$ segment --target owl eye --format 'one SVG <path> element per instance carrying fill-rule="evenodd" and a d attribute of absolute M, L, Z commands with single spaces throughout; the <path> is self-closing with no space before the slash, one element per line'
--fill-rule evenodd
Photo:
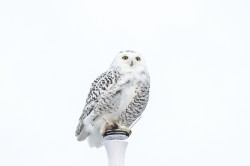
<path fill-rule="evenodd" d="M 134 58 L 138 61 L 140 61 L 142 59 L 139 57 Z"/>
<path fill-rule="evenodd" d="M 123 60 L 127 60 L 128 58 L 128 56 L 123 56 L 122 58 Z"/>

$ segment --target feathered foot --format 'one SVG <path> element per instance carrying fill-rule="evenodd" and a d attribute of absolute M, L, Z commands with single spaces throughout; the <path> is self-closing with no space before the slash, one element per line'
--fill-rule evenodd
<path fill-rule="evenodd" d="M 105 123 L 103 125 L 100 129 L 100 132 L 103 136 L 105 132 L 109 130 L 113 130 L 118 129 L 119 126 L 115 123 L 108 121 L 107 122 L 104 118 Z"/>
<path fill-rule="evenodd" d="M 125 132 L 129 133 L 130 136 L 132 132 L 130 129 L 125 126 L 118 125 L 118 128 L 116 128 L 123 131 L 127 131 Z"/>
<path fill-rule="evenodd" d="M 104 125 L 100 128 L 100 132 L 103 136 L 105 132 L 109 130 L 117 130 L 115 129 L 125 131 L 131 135 L 132 131 L 128 128 L 125 126 L 121 125 L 108 121 L 107 122 L 104 118 L 105 123 L 102 124 Z"/>

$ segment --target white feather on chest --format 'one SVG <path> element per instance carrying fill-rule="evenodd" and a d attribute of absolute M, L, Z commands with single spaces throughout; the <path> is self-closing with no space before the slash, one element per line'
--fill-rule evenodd
<path fill-rule="evenodd" d="M 120 76 L 122 77 L 119 80 L 120 83 L 124 85 L 122 87 L 120 90 L 119 94 L 113 102 L 116 107 L 115 110 L 112 111 L 112 113 L 106 114 L 102 117 L 110 121 L 116 121 L 118 116 L 124 111 L 125 111 L 127 107 L 131 102 L 134 98 L 136 94 L 136 91 L 138 87 L 138 82 L 141 81 L 142 77 L 140 75 L 133 73 L 126 73 Z"/>
<path fill-rule="evenodd" d="M 112 126 L 109 125 L 113 124 L 117 125 L 119 129 L 125 129 L 129 130 L 128 127 L 139 117 L 146 107 L 149 95 L 150 82 L 149 73 L 148 73 L 144 58 L 140 54 L 133 51 L 128 50 L 119 52 L 111 65 L 110 69 L 104 73 L 99 76 L 92 84 L 84 109 L 79 121 L 76 132 L 77 139 L 80 141 L 88 138 L 90 146 L 94 146 L 98 147 L 102 145 L 102 134 Z"/>

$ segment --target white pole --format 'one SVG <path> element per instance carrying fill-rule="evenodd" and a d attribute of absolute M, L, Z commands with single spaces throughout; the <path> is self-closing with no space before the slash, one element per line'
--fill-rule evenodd
<path fill-rule="evenodd" d="M 108 162 L 109 166 L 124 166 L 124 164 L 125 154 L 128 143 L 129 142 L 125 141 L 128 137 L 129 135 L 127 132 L 119 130 L 112 130 L 114 131 L 109 131 L 104 134 L 104 143 L 107 153 L 108 158 Z"/>

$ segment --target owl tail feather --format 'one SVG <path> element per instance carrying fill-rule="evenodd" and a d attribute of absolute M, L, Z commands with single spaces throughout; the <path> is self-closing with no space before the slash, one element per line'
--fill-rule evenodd
<path fill-rule="evenodd" d="M 99 131 L 96 129 L 94 129 L 94 131 L 93 129 L 89 135 L 88 140 L 90 147 L 94 147 L 98 148 L 102 146 L 103 144 L 103 138 Z"/>
<path fill-rule="evenodd" d="M 87 138 L 89 134 L 84 131 L 82 131 L 77 137 L 78 142 L 79 141 L 82 141 L 86 139 Z"/>
<path fill-rule="evenodd" d="M 88 137 L 89 133 L 85 131 L 84 125 L 81 123 L 80 122 L 77 128 L 76 135 L 78 141 L 82 141 L 86 139 Z"/>
<path fill-rule="evenodd" d="M 88 136 L 88 140 L 90 147 L 94 147 L 98 148 L 102 146 L 103 144 L 103 138 L 99 130 L 96 128 L 90 125 L 87 125 L 87 126 L 82 123 L 79 123 L 79 124 L 76 131 L 75 135 L 76 135 L 78 141 L 82 141 L 86 139 Z"/>

